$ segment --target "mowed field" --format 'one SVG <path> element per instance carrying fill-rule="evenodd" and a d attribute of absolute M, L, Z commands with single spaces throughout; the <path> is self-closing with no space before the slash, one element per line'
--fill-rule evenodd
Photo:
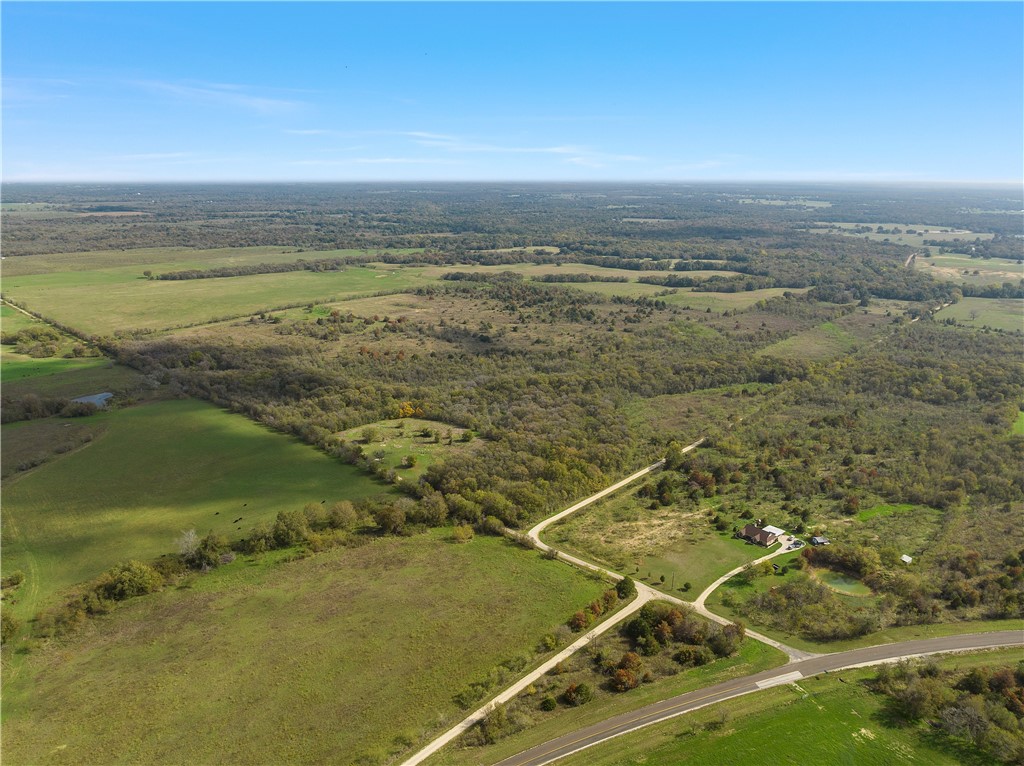
<path fill-rule="evenodd" d="M 937 254 L 933 253 L 926 258 L 918 258 L 914 266 L 936 279 L 947 280 L 975 285 L 998 285 L 1004 282 L 1017 282 L 1024 277 L 1024 266 L 1009 260 L 994 258 L 988 259 L 974 258 L 956 253 Z"/>
<path fill-rule="evenodd" d="M 967 326 L 980 328 L 985 327 L 1013 332 L 1024 331 L 1024 299 L 964 298 L 960 301 L 945 308 L 936 315 L 940 319 L 950 317 Z"/>
<path fill-rule="evenodd" d="M 206 251 L 169 251 L 161 249 L 117 253 L 48 255 L 7 259 L 16 263 L 5 267 L 4 290 L 7 296 L 40 314 L 87 333 L 102 335 L 121 330 L 158 330 L 213 321 L 305 302 L 311 303 L 410 287 L 427 281 L 419 269 L 379 265 L 349 267 L 341 271 L 318 272 L 304 271 L 207 279 L 171 281 L 145 279 L 142 271 L 162 272 L 198 268 L 202 269 L 277 261 L 290 262 L 353 255 L 358 251 L 327 251 L 311 253 L 281 252 L 280 248 L 241 248 Z"/>
<path fill-rule="evenodd" d="M 274 433 L 242 417 L 195 400 L 174 400 L 97 414 L 87 420 L 98 433 L 90 444 L 5 482 L 2 524 L 3 574 L 20 569 L 27 577 L 12 608 L 18 618 L 30 617 L 61 590 L 91 578 L 120 561 L 134 558 L 144 561 L 175 550 L 175 540 L 183 531 L 194 527 L 201 536 L 212 531 L 236 540 L 260 522 L 272 520 L 279 511 L 301 509 L 306 503 L 358 498 L 390 491 L 354 467 L 336 461 L 290 437 Z M 2 441 L 32 440 L 31 430 L 49 425 L 43 421 L 3 425 Z"/>
<path fill-rule="evenodd" d="M 26 656 L 13 678 L 5 673 L 3 729 L 4 764 L 203 763 L 295 763 L 380 764 L 394 753 L 407 753 L 467 714 L 452 699 L 472 683 L 485 681 L 502 662 L 532 663 L 539 640 L 608 586 L 575 570 L 498 538 L 480 537 L 461 545 L 449 541 L 450 530 L 439 529 L 410 538 L 381 537 L 355 549 L 336 549 L 285 564 L 279 554 L 252 561 L 244 558 L 191 581 L 190 585 L 126 602 L 111 615 L 93 620 L 64 647 L 47 647 Z"/>
<path fill-rule="evenodd" d="M 732 764 L 748 766 L 776 766 L 780 764 L 855 764 L 859 766 L 889 766 L 896 763 L 913 763 L 934 766 L 989 762 L 972 759 L 971 754 L 933 735 L 926 722 L 903 726 L 891 725 L 885 710 L 885 696 L 872 693 L 864 683 L 878 672 L 868 668 L 823 675 L 733 699 L 603 743 L 560 761 L 567 766 L 676 766 L 680 764 Z M 942 657 L 937 661 L 941 667 L 1014 666 L 1019 658 L 1019 650 L 1000 650 L 970 655 Z"/>

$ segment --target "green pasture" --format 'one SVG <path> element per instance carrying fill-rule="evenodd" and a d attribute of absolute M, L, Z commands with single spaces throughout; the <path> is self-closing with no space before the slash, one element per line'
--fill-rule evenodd
<path fill-rule="evenodd" d="M 1024 411 L 1018 413 L 1018 415 L 1012 427 L 1012 432 L 1016 434 L 1024 434 Z"/>
<path fill-rule="evenodd" d="M 857 343 L 857 338 L 833 322 L 826 322 L 813 328 L 798 333 L 757 351 L 755 356 L 772 356 L 786 358 L 801 358 L 819 361 L 834 358 L 850 352 Z"/>
<path fill-rule="evenodd" d="M 33 317 L 29 316 L 13 307 L 5 303 L 0 303 L 0 331 L 11 334 L 16 333 L 23 329 L 41 324 L 41 322 Z"/>
<path fill-rule="evenodd" d="M 443 460 L 449 455 L 473 449 L 476 441 L 464 442 L 459 439 L 469 430 L 443 423 L 415 418 L 402 418 L 383 421 L 361 426 L 336 434 L 337 437 L 361 445 L 365 456 L 391 469 L 395 469 L 404 481 L 415 481 L 432 465 Z M 415 458 L 415 465 L 410 468 L 402 468 L 403 459 L 411 456 Z M 435 443 L 432 436 L 422 436 L 424 428 L 440 436 L 440 441 Z M 369 429 L 375 436 L 373 442 L 366 442 L 365 437 Z M 452 444 L 448 443 L 450 433 Z"/>
<path fill-rule="evenodd" d="M 292 438 L 268 430 L 244 418 L 195 400 L 173 400 L 93 415 L 92 420 L 105 429 L 91 444 L 5 482 L 2 523 L 3 573 L 21 569 L 27 578 L 14 611 L 25 618 L 66 588 L 93 577 L 114 564 L 130 558 L 147 560 L 175 550 L 175 539 L 188 528 L 239 538 L 258 523 L 273 519 L 279 511 L 301 509 L 306 503 L 357 498 L 389 491 L 355 468 L 341 463 Z M 2 436 L 5 446 L 24 432 L 28 440 L 34 422 L 3 425 Z"/>
<path fill-rule="evenodd" d="M 35 358 L 15 352 L 11 346 L 0 346 L 0 378 L 5 385 L 28 379 L 59 375 L 75 371 L 109 367 L 112 363 L 104 357 L 68 358 L 59 357 Z M 82 394 L 97 393 L 83 390 Z"/>
<path fill-rule="evenodd" d="M 952 318 L 964 326 L 980 328 L 987 327 L 1011 332 L 1024 331 L 1024 299 L 963 298 L 962 300 L 943 309 L 935 315 L 940 319 Z"/>
<path fill-rule="evenodd" d="M 821 675 L 729 700 L 594 746 L 559 762 L 569 766 L 674 766 L 681 764 L 742 764 L 746 766 L 776 766 L 780 764 L 855 764 L 859 766 L 889 766 L 896 763 L 917 763 L 938 766 L 988 762 L 972 756 L 971 751 L 934 736 L 928 724 L 893 725 L 885 711 L 886 698 L 869 690 L 865 682 L 878 672 L 874 667 Z M 978 665 L 1014 666 L 1019 658 L 1019 649 L 937 658 L 942 667 L 965 668 Z"/>
<path fill-rule="evenodd" d="M 346 249 L 323 251 L 304 251 L 295 247 L 259 246 L 249 247 L 201 249 L 166 247 L 142 248 L 138 249 L 47 254 L 6 258 L 3 267 L 5 277 L 14 277 L 71 272 L 105 271 L 116 270 L 140 277 L 146 269 L 155 274 L 190 269 L 204 269 L 262 263 L 291 263 L 300 259 L 311 260 L 365 255 L 385 251 Z M 414 249 L 394 249 L 385 252 L 400 253 L 418 252 Z"/>
<path fill-rule="evenodd" d="M 1024 266 L 1009 260 L 993 258 L 989 259 L 973 258 L 967 255 L 951 253 L 939 254 L 933 253 L 924 258 L 919 257 L 915 263 L 915 267 L 937 279 L 977 285 L 1001 284 L 1005 282 L 1016 283 L 1024 277 Z"/>
<path fill-rule="evenodd" d="M 599 688 L 604 679 L 591 671 L 570 673 L 563 676 L 555 676 L 538 683 L 552 682 L 551 691 L 561 690 L 570 682 L 583 682 L 597 688 L 594 699 L 581 707 L 568 707 L 561 703 L 555 711 L 543 712 L 537 707 L 527 728 L 500 740 L 492 745 L 481 747 L 464 747 L 456 740 L 428 762 L 433 766 L 475 766 L 494 763 L 556 737 L 614 716 L 673 696 L 785 664 L 786 655 L 762 643 L 747 639 L 743 643 L 738 653 L 732 657 L 717 660 L 705 666 L 683 669 L 675 675 L 663 677 L 625 693 L 615 693 Z M 578 655 L 569 664 L 582 665 L 590 664 L 586 658 Z M 544 696 L 546 692 L 535 695 L 537 703 Z M 610 639 L 601 637 L 602 648 Z"/>
<path fill-rule="evenodd" d="M 221 278 L 168 281 L 142 279 L 139 266 L 6 277 L 4 285 L 5 292 L 40 314 L 90 334 L 110 334 L 118 330 L 137 329 L 159 330 L 255 313 L 291 304 L 322 302 L 352 295 L 370 295 L 379 291 L 398 290 L 424 283 L 425 279 L 420 270 L 395 266 L 351 267 L 342 271 L 316 272 L 304 271 Z M 192 264 L 176 264 L 184 268 Z"/>
<path fill-rule="evenodd" d="M 37 370 L 39 374 L 20 376 L 12 380 L 7 377 L 11 368 L 20 369 L 20 362 L 7 366 L 12 357 L 21 357 L 4 348 L 0 353 L 0 374 L 3 380 L 3 389 L 5 396 L 20 398 L 27 394 L 34 394 L 44 397 L 72 398 L 109 391 L 115 393 L 128 390 L 135 392 L 142 376 L 130 368 L 116 364 L 106 358 L 96 357 L 71 360 L 62 359 L 40 360 L 31 360 L 31 362 L 52 362 L 37 368 L 26 362 L 24 368 Z M 70 363 L 65 365 L 57 362 Z"/>
<path fill-rule="evenodd" d="M 517 668 L 537 662 L 534 652 L 542 637 L 606 589 L 607 584 L 499 538 L 479 536 L 465 545 L 449 542 L 450 530 L 437 529 L 411 538 L 378 537 L 357 548 L 338 548 L 293 562 L 282 551 L 253 560 L 243 557 L 206 575 L 196 575 L 182 586 L 126 602 L 110 615 L 94 619 L 64 646 L 43 647 L 22 658 L 16 673 L 5 673 L 3 703 L 4 762 L 12 764 L 187 763 L 298 763 L 379 764 L 398 754 L 408 754 L 467 714 L 452 698 L 473 683 L 485 682 L 503 662 Z M 519 676 L 520 670 L 509 670 L 489 693 Z"/>

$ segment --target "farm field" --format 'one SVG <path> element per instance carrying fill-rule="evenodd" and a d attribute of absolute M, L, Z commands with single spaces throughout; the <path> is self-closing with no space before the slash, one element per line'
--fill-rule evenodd
<path fill-rule="evenodd" d="M 304 271 L 219 278 L 172 281 L 148 280 L 140 276 L 139 266 L 98 270 L 6 277 L 5 294 L 40 314 L 90 334 L 111 334 L 118 330 L 160 330 L 256 313 L 289 304 L 323 302 L 348 296 L 403 289 L 424 282 L 419 270 L 399 267 L 351 267 L 341 271 L 319 272 Z"/>
<path fill-rule="evenodd" d="M 112 363 L 106 357 L 64 358 L 59 356 L 39 358 L 17 353 L 10 346 L 0 346 L 0 377 L 5 385 L 32 378 L 33 386 L 37 381 L 33 379 L 64 375 L 71 373 L 112 367 Z M 83 394 L 92 393 L 83 390 Z"/>
<path fill-rule="evenodd" d="M 550 527 L 544 535 L 546 542 L 566 551 L 600 563 L 652 585 L 670 590 L 677 596 L 692 599 L 721 575 L 767 553 L 765 549 L 734 538 L 727 532 L 715 532 L 702 511 L 682 512 L 672 507 L 652 510 L 632 492 L 628 492 L 597 503 Z M 687 582 L 691 587 L 684 592 L 680 592 Z"/>
<path fill-rule="evenodd" d="M 450 455 L 473 450 L 474 441 L 462 441 L 468 429 L 437 422 L 415 418 L 402 418 L 369 424 L 338 433 L 337 437 L 349 442 L 361 443 L 364 455 L 390 469 L 396 469 L 404 481 L 416 481 L 428 467 Z M 413 466 L 404 466 L 403 461 L 410 457 L 416 459 Z M 374 437 L 370 442 L 365 441 L 368 433 Z M 432 433 L 428 436 L 422 435 L 425 428 Z M 434 443 L 434 433 L 440 439 Z"/>
<path fill-rule="evenodd" d="M 1010 332 L 1024 332 L 1024 299 L 963 298 L 962 300 L 943 309 L 935 315 L 938 319 L 953 318 L 958 322 L 970 327 L 989 327 Z"/>
<path fill-rule="evenodd" d="M 884 695 L 871 692 L 863 682 L 875 676 L 877 669 L 865 668 L 818 676 L 723 702 L 597 745 L 561 761 L 568 766 L 674 766 L 678 764 L 741 764 L 753 766 L 773 766 L 780 763 L 817 763 L 889 766 L 897 762 L 933 764 L 937 766 L 980 762 L 931 734 L 926 724 L 903 726 L 887 724 Z M 936 660 L 944 668 L 967 668 L 980 665 L 1013 665 L 1019 658 L 1018 650 L 1001 650 L 976 654 L 941 657 Z"/>
<path fill-rule="evenodd" d="M 90 426 L 103 429 L 88 446 L 5 482 L 3 523 L 3 574 L 20 569 L 27 577 L 13 612 L 25 619 L 66 588 L 93 577 L 114 564 L 129 558 L 147 560 L 175 550 L 175 540 L 183 531 L 194 527 L 201 536 L 211 531 L 233 538 L 240 537 L 258 523 L 274 519 L 278 511 L 301 509 L 306 503 L 357 498 L 389 491 L 356 468 L 341 463 L 289 437 L 273 433 L 244 418 L 195 400 L 174 400 L 97 414 L 88 419 Z M 4 425 L 2 435 L 6 443 L 9 433 L 33 429 L 34 423 Z"/>
<path fill-rule="evenodd" d="M 1009 260 L 994 258 L 989 259 L 975 258 L 960 254 L 952 253 L 938 254 L 932 253 L 926 259 L 918 258 L 914 266 L 936 279 L 963 282 L 974 285 L 998 285 L 1008 281 L 1016 283 L 1024 277 L 1024 266 Z"/>
<path fill-rule="evenodd" d="M 608 586 L 575 570 L 497 538 L 480 536 L 464 545 L 447 541 L 451 531 L 439 529 L 410 538 L 378 537 L 357 548 L 339 548 L 289 563 L 284 551 L 253 560 L 244 557 L 175 588 L 126 602 L 110 615 L 93 620 L 64 647 L 44 647 L 25 656 L 15 674 L 5 673 L 3 732 L 5 762 L 43 764 L 133 762 L 156 763 L 382 763 L 393 753 L 405 752 L 466 714 L 452 699 L 471 684 L 486 681 L 503 662 L 516 668 L 535 661 L 538 641 Z"/>
<path fill-rule="evenodd" d="M 850 236 L 855 236 L 874 241 L 884 241 L 916 247 L 925 247 L 924 240 L 948 242 L 972 242 L 976 240 L 988 240 L 993 238 L 992 233 L 978 233 L 967 230 L 933 226 L 890 223 L 875 224 L 841 223 L 830 223 L 826 229 L 812 229 L 812 231 L 833 231 Z M 865 226 L 870 226 L 871 231 L 867 232 L 855 231 Z M 881 233 L 876 231 L 879 226 L 886 231 Z M 900 229 L 900 234 L 891 233 L 894 229 Z"/>
<path fill-rule="evenodd" d="M 34 359 L 16 354 L 7 347 L 0 347 L 0 374 L 2 378 L 4 395 L 16 398 L 31 394 L 47 397 L 72 398 L 108 391 L 116 393 L 123 391 L 137 392 L 142 378 L 139 373 L 127 367 L 115 363 L 104 357 L 73 359 L 52 358 L 44 359 Z"/>

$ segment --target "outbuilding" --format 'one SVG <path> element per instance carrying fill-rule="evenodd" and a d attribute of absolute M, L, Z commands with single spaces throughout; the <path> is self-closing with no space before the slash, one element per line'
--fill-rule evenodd
<path fill-rule="evenodd" d="M 829 539 L 825 537 L 821 536 L 815 536 L 810 539 L 811 544 L 815 546 L 824 545 L 829 545 L 830 543 Z"/>
<path fill-rule="evenodd" d="M 904 563 L 909 564 L 913 562 L 913 558 L 908 555 L 904 554 L 900 556 L 900 560 Z"/>

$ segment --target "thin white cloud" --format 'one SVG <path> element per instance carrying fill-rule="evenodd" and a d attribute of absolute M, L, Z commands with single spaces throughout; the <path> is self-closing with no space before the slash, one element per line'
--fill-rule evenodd
<path fill-rule="evenodd" d="M 172 82 L 147 80 L 133 83 L 152 92 L 168 94 L 182 99 L 209 104 L 221 105 L 253 111 L 262 114 L 281 114 L 293 112 L 306 105 L 303 101 L 268 97 L 252 93 L 250 88 L 240 85 L 217 83 L 184 84 Z"/>

